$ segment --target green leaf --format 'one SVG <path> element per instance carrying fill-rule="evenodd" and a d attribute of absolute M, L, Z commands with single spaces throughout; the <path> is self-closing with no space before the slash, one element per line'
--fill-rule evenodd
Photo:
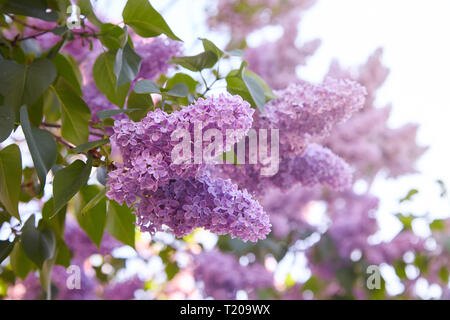
<path fill-rule="evenodd" d="M 132 247 L 134 247 L 135 239 L 135 225 L 136 217 L 126 205 L 120 205 L 114 201 L 108 201 L 108 210 L 106 226 L 106 230 L 110 235 L 123 243 Z"/>
<path fill-rule="evenodd" d="M 398 214 L 396 214 L 396 216 L 400 221 L 404 227 L 404 228 L 408 230 L 412 230 L 412 223 L 416 217 L 412 215 L 409 215 L 407 216 L 400 213 Z"/>
<path fill-rule="evenodd" d="M 18 206 L 20 191 L 22 176 L 22 165 L 20 149 L 17 145 L 14 144 L 0 150 L 0 201 L 9 213 L 20 221 Z"/>
<path fill-rule="evenodd" d="M 134 50 L 128 42 L 127 42 L 124 47 L 119 49 L 116 56 L 114 67 L 114 72 L 117 79 L 117 88 L 132 81 L 138 76 L 141 65 L 142 59 Z"/>
<path fill-rule="evenodd" d="M 76 215 L 80 227 L 84 230 L 94 244 L 95 243 L 99 248 L 103 237 L 106 222 L 106 202 L 105 193 L 96 186 L 90 185 L 82 188 L 77 199 L 75 207 Z"/>
<path fill-rule="evenodd" d="M 18 242 L 14 245 L 14 249 L 11 254 L 10 259 L 12 270 L 13 270 L 15 275 L 23 280 L 25 280 L 25 279 L 29 273 L 33 268 L 33 263 L 27 256 L 20 242 Z"/>
<path fill-rule="evenodd" d="M 6 140 L 10 135 L 14 128 L 15 122 L 15 117 L 14 112 L 10 107 L 6 106 L 1 106 L 0 104 L 0 143 Z"/>
<path fill-rule="evenodd" d="M 134 121 L 139 121 L 147 115 L 147 114 L 154 106 L 152 98 L 149 94 L 138 94 L 132 90 L 128 98 L 127 105 L 127 110 L 134 110 L 131 112 L 129 112 L 129 117 Z"/>
<path fill-rule="evenodd" d="M 102 166 L 97 168 L 96 177 L 98 182 L 104 186 L 106 186 L 107 181 L 108 171 L 107 167 Z"/>
<path fill-rule="evenodd" d="M 91 4 L 91 0 L 78 0 L 77 4 L 80 8 L 82 14 L 86 16 L 91 23 L 95 26 L 99 28 L 102 26 L 102 23 L 95 14 Z"/>
<path fill-rule="evenodd" d="M 415 189 L 411 189 L 413 190 L 410 190 L 406 196 L 399 201 L 401 203 L 408 201 L 411 201 L 414 195 L 418 194 L 419 192 L 419 191 Z"/>
<path fill-rule="evenodd" d="M 70 250 L 66 244 L 63 240 L 64 239 L 59 239 L 57 242 L 56 255 L 55 260 L 55 264 L 63 266 L 67 268 L 70 266 L 71 262 L 72 254 Z"/>
<path fill-rule="evenodd" d="M 82 160 L 77 160 L 67 167 L 56 172 L 53 183 L 54 207 L 54 214 L 57 214 L 75 195 L 87 182 L 89 179 L 92 167 L 92 158 L 88 156 L 88 160 L 86 164 Z"/>
<path fill-rule="evenodd" d="M 48 12 L 46 11 L 48 7 L 47 1 L 43 0 L 4 0 L 0 2 L 0 12 L 28 16 L 36 18 L 47 21 L 58 21 L 58 15 L 55 11 Z"/>
<path fill-rule="evenodd" d="M 130 84 L 125 84 L 121 86 L 117 87 L 117 78 L 114 72 L 115 57 L 114 53 L 110 52 L 105 52 L 98 57 L 94 65 L 93 72 L 94 79 L 96 83 L 98 88 L 107 98 L 110 102 L 122 108 L 123 108 L 129 90 Z"/>
<path fill-rule="evenodd" d="M 182 83 L 176 83 L 167 93 L 168 95 L 176 97 L 185 97 L 188 95 L 189 91 L 189 89 L 186 84 Z"/>
<path fill-rule="evenodd" d="M 73 64 L 70 59 L 61 54 L 57 54 L 53 59 L 53 62 L 57 70 L 59 76 L 65 79 L 66 81 L 79 96 L 83 95 L 82 94 L 80 80 L 78 76 L 79 73 L 78 66 Z"/>
<path fill-rule="evenodd" d="M 254 73 L 248 70 L 245 70 L 246 62 L 244 62 L 239 70 L 233 70 L 226 76 L 227 86 L 227 90 L 232 94 L 237 94 L 250 103 L 252 107 L 257 108 L 262 112 L 265 104 L 272 99 L 277 98 L 268 85 L 258 76 Z"/>
<path fill-rule="evenodd" d="M 126 42 L 126 34 L 125 30 L 116 25 L 108 23 L 106 23 L 101 26 L 100 30 L 100 34 L 99 38 L 103 45 L 110 50 L 116 51 L 123 47 Z"/>
<path fill-rule="evenodd" d="M 131 113 L 135 111 L 139 111 L 139 109 L 132 109 L 129 108 L 125 109 L 118 109 L 104 110 L 97 112 L 97 116 L 101 122 L 109 118 L 111 118 L 115 116 L 116 115 L 124 113 L 126 114 Z"/>
<path fill-rule="evenodd" d="M 44 59 L 38 59 L 28 66 L 19 64 L 11 60 L 0 60 L 0 92 L 4 97 L 4 104 L 12 108 L 15 112 L 17 119 L 19 116 L 20 109 L 22 105 L 33 105 L 38 99 L 53 82 L 56 77 L 56 68 L 50 60 Z"/>
<path fill-rule="evenodd" d="M 446 228 L 446 220 L 438 219 L 436 220 L 434 220 L 429 226 L 431 230 L 442 231 L 444 231 Z"/>
<path fill-rule="evenodd" d="M 254 103 L 258 108 L 261 112 L 264 108 L 264 107 L 266 100 L 264 92 L 264 90 L 261 86 L 258 81 L 251 77 L 244 75 L 243 78 L 242 78 L 251 96 Z"/>
<path fill-rule="evenodd" d="M 168 80 L 165 87 L 170 89 L 174 87 L 177 83 L 183 83 L 187 86 L 190 93 L 195 93 L 198 83 L 198 82 L 188 75 L 183 73 L 178 73 Z"/>
<path fill-rule="evenodd" d="M 123 17 L 124 23 L 132 27 L 137 34 L 143 37 L 155 37 L 161 34 L 166 34 L 170 38 L 174 40 L 180 40 L 171 30 L 163 18 L 152 6 L 148 0 L 128 0 L 123 12 Z"/>
<path fill-rule="evenodd" d="M 177 64 L 189 70 L 194 71 L 200 71 L 207 68 L 211 68 L 217 63 L 218 59 L 217 55 L 211 51 L 206 51 L 194 56 L 174 57 L 168 62 L 170 63 Z"/>
<path fill-rule="evenodd" d="M 12 251 L 14 247 L 14 243 L 13 242 L 5 241 L 0 241 L 0 264 L 9 256 Z"/>
<path fill-rule="evenodd" d="M 73 148 L 73 152 L 78 153 L 84 153 L 90 151 L 88 150 L 96 149 L 99 147 L 109 143 L 111 141 L 108 139 L 102 139 L 104 140 L 99 140 L 91 142 L 78 146 L 74 149 Z"/>
<path fill-rule="evenodd" d="M 25 252 L 29 259 L 35 263 L 41 269 L 45 260 L 51 259 L 54 255 L 55 251 L 55 237 L 53 233 L 49 228 L 45 228 L 42 230 L 38 230 L 35 226 L 35 217 L 36 216 L 32 215 L 23 226 L 22 231 L 21 240 L 22 246 Z"/>
<path fill-rule="evenodd" d="M 64 237 L 64 226 L 65 226 L 67 206 L 65 206 L 58 212 L 56 216 L 54 216 L 54 201 L 51 197 L 44 205 L 42 209 L 42 216 L 43 220 L 49 228 L 51 228 L 57 237 L 62 238 Z"/>
<path fill-rule="evenodd" d="M 257 81 L 259 85 L 260 85 L 264 92 L 264 94 L 266 98 L 266 103 L 271 100 L 273 99 L 277 99 L 280 98 L 276 95 L 274 93 L 267 83 L 255 73 L 247 69 L 247 70 L 244 71 L 244 76 L 247 77 L 252 78 L 256 81 Z"/>
<path fill-rule="evenodd" d="M 52 168 L 56 161 L 57 153 L 57 147 L 53 137 L 49 132 L 40 129 L 32 126 L 29 121 L 27 108 L 25 105 L 21 110 L 21 122 L 23 131 L 37 172 L 40 183 L 39 193 L 43 191 L 46 181 L 47 172 Z"/>
<path fill-rule="evenodd" d="M 139 94 L 152 94 L 152 93 L 156 94 L 160 94 L 161 92 L 159 88 L 153 81 L 144 79 L 137 82 L 134 87 L 134 92 L 138 93 Z"/>
<path fill-rule="evenodd" d="M 99 192 L 91 199 L 89 201 L 83 208 L 81 211 L 81 214 L 84 215 L 88 213 L 91 209 L 98 205 L 101 201 L 105 199 L 106 193 L 106 188 L 101 188 Z M 105 211 L 106 213 L 106 209 L 105 207 Z"/>
<path fill-rule="evenodd" d="M 222 50 L 217 47 L 214 43 L 209 40 L 204 38 L 200 38 L 201 41 L 202 39 L 203 46 L 205 50 L 206 51 L 210 51 L 216 54 L 216 55 L 218 59 L 222 58 L 225 54 Z"/>
<path fill-rule="evenodd" d="M 67 140 L 77 145 L 82 144 L 88 141 L 89 133 L 89 122 L 91 118 L 91 113 L 89 108 L 86 104 L 67 83 L 64 79 L 60 79 L 54 88 L 54 91 L 60 105 L 62 121 L 62 127 L 61 132 L 63 137 Z"/>

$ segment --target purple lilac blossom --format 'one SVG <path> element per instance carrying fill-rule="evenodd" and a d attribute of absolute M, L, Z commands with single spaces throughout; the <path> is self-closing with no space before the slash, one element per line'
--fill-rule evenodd
<path fill-rule="evenodd" d="M 196 179 L 181 180 L 172 180 L 169 184 L 159 188 L 156 192 L 150 192 L 144 195 L 135 207 L 135 213 L 138 218 L 137 223 L 143 231 L 153 232 L 163 230 L 163 225 L 168 226 L 175 235 L 179 237 L 188 235 L 196 228 L 203 228 L 219 235 L 230 234 L 232 238 L 238 238 L 242 240 L 255 242 L 259 239 L 264 239 L 270 232 L 270 226 L 269 218 L 259 203 L 253 199 L 246 190 L 242 191 L 228 180 L 214 179 L 208 174 Z"/>
<path fill-rule="evenodd" d="M 172 64 L 167 63 L 172 57 L 181 56 L 183 51 L 181 42 L 170 39 L 164 36 L 160 36 L 155 38 L 149 39 L 136 38 L 135 43 L 135 49 L 138 55 L 140 55 L 142 59 L 142 63 L 139 75 L 140 78 L 155 80 L 161 74 L 166 74 Z"/>
<path fill-rule="evenodd" d="M 168 114 L 159 109 L 153 112 L 149 112 L 146 118 L 137 123 L 130 120 L 116 121 L 111 141 L 119 148 L 123 159 L 123 164 L 117 164 L 117 169 L 110 172 L 108 182 L 109 190 L 107 196 L 121 203 L 125 201 L 129 206 L 145 193 L 156 191 L 160 187 L 168 183 L 170 179 L 195 177 L 204 165 L 194 163 L 189 158 L 187 163 L 174 163 L 172 156 L 173 148 L 181 142 L 172 140 L 171 136 L 174 131 L 182 129 L 190 133 L 190 145 L 193 137 L 195 126 L 200 124 L 203 128 L 202 134 L 209 129 L 218 129 L 224 138 L 228 129 L 239 130 L 238 134 L 227 140 L 223 151 L 230 150 L 232 146 L 245 135 L 252 125 L 252 115 L 254 111 L 241 97 L 222 94 L 216 98 L 198 99 L 194 104 L 179 111 Z M 203 151 L 209 143 L 204 141 L 202 147 Z M 202 164 L 212 159 L 203 159 Z"/>

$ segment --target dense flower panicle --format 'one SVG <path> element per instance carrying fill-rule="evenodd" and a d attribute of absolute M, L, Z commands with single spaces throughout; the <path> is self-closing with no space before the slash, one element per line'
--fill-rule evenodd
<path fill-rule="evenodd" d="M 107 285 L 104 289 L 103 296 L 104 300 L 133 300 L 135 297 L 135 292 L 139 289 L 143 289 L 144 282 L 136 276 L 130 279 L 123 281 Z"/>
<path fill-rule="evenodd" d="M 245 267 L 239 264 L 235 256 L 214 250 L 195 256 L 195 264 L 194 275 L 196 280 L 203 282 L 205 295 L 217 299 L 231 300 L 236 298 L 236 294 L 238 290 L 256 290 L 273 286 L 273 275 L 269 272 L 261 265 L 255 264 Z"/>
<path fill-rule="evenodd" d="M 308 58 L 313 55 L 320 45 L 320 40 L 315 40 L 305 43 L 301 47 L 297 47 L 295 42 L 298 34 L 298 14 L 294 13 L 289 15 L 283 22 L 284 34 L 275 42 L 267 42 L 255 48 L 250 48 L 245 51 L 245 58 L 249 65 L 249 69 L 253 71 L 263 78 L 269 85 L 272 89 L 284 89 L 290 84 L 298 81 L 298 77 L 296 73 L 296 67 L 305 65 Z"/>
<path fill-rule="evenodd" d="M 116 240 L 106 233 L 104 235 L 101 244 L 100 249 L 92 242 L 84 231 L 73 221 L 69 220 L 66 224 L 64 235 L 65 241 L 73 254 L 73 260 L 81 264 L 85 259 L 94 254 L 98 254 L 106 255 L 111 253 L 114 249 L 123 246 L 120 242 Z"/>
<path fill-rule="evenodd" d="M 142 62 L 139 77 L 154 80 L 161 74 L 167 73 L 171 65 L 167 62 L 173 57 L 182 56 L 183 50 L 181 42 L 170 39 L 164 36 L 159 36 L 159 37 L 148 39 L 136 38 L 135 48 L 136 52 L 142 58 Z"/>
<path fill-rule="evenodd" d="M 352 184 L 352 170 L 347 163 L 328 149 L 316 144 L 309 144 L 303 154 L 292 159 L 292 163 L 289 167 L 293 180 L 298 182 L 307 187 L 312 187 L 317 185 L 321 185 L 336 190 L 342 190 L 349 189 Z"/>
<path fill-rule="evenodd" d="M 259 239 L 264 239 L 270 232 L 270 226 L 269 218 L 259 203 L 253 199 L 246 190 L 240 191 L 230 180 L 213 179 L 208 173 L 198 179 L 175 180 L 160 188 L 155 192 L 145 195 L 135 207 L 135 213 L 138 218 L 137 223 L 143 231 L 153 232 L 163 230 L 163 225 L 167 225 L 176 236 L 181 237 L 188 235 L 196 228 L 204 228 L 219 235 L 230 234 L 232 238 L 238 238 L 242 240 L 255 242 Z"/>
<path fill-rule="evenodd" d="M 318 137 L 328 135 L 333 126 L 347 120 L 355 112 L 359 110 L 363 107 L 366 93 L 365 89 L 355 82 L 347 80 L 338 80 L 331 78 L 327 78 L 322 84 L 318 85 L 309 83 L 304 81 L 300 81 L 296 84 L 290 85 L 287 89 L 275 92 L 280 98 L 267 103 L 264 110 L 264 115 L 270 127 L 280 129 L 280 150 L 292 150 L 297 153 L 301 153 L 304 149 L 308 140 L 312 137 Z"/>
<path fill-rule="evenodd" d="M 191 153 L 191 159 L 177 163 L 172 157 L 173 148 L 181 142 L 176 139 L 172 140 L 172 134 L 177 130 L 184 130 L 190 134 L 190 147 L 195 138 L 196 126 L 202 125 L 202 133 L 209 129 L 217 129 L 225 137 L 228 130 L 239 130 L 231 139 L 224 139 L 225 145 L 222 151 L 227 151 L 246 134 L 252 124 L 252 116 L 254 111 L 240 96 L 222 95 L 215 98 L 199 99 L 192 105 L 169 115 L 159 109 L 148 114 L 142 121 L 137 123 L 130 120 L 116 121 L 111 139 L 120 150 L 123 160 L 123 164 L 118 164 L 116 169 L 109 174 L 108 184 L 109 188 L 108 196 L 120 203 L 124 201 L 129 205 L 136 201 L 136 197 L 142 196 L 145 192 L 156 191 L 159 186 L 164 186 L 171 179 L 195 177 L 204 164 L 214 160 L 207 157 L 200 158 L 202 164 L 194 163 L 194 153 Z M 203 145 L 199 146 L 203 150 L 211 143 L 203 140 Z"/>
<path fill-rule="evenodd" d="M 328 149 L 314 143 L 306 146 L 302 154 L 298 155 L 291 155 L 288 153 L 281 153 L 278 172 L 272 176 L 262 176 L 261 173 L 262 164 L 243 164 L 239 166 L 226 164 L 222 166 L 217 166 L 209 169 L 222 177 L 228 178 L 241 187 L 246 189 L 253 193 L 261 196 L 267 193 L 270 188 L 278 188 L 285 192 L 298 184 L 308 187 L 322 186 L 335 190 L 345 190 L 351 187 L 353 180 L 353 169 L 342 159 Z"/>

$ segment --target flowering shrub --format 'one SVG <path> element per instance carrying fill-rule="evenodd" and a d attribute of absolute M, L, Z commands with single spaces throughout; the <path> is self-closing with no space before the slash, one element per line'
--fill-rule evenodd
<path fill-rule="evenodd" d="M 415 163 L 427 149 L 416 144 L 417 124 L 393 128 L 388 123 L 391 107 L 377 107 L 376 94 L 390 72 L 382 63 L 382 49 L 377 50 L 366 63 L 354 70 L 343 68 L 335 61 L 321 83 L 310 83 L 299 78 L 296 71 L 320 45 L 319 39 L 297 46 L 298 23 L 302 13 L 314 4 L 314 0 L 219 0 L 217 10 L 208 10 L 207 24 L 213 30 L 228 35 L 229 43 L 224 49 L 201 37 L 202 51 L 193 56 L 148 0 L 128 0 L 122 13 L 123 23 L 111 23 L 87 0 L 75 1 L 82 12 L 74 26 L 65 13 L 70 1 L 5 1 L 0 6 L 0 295 L 1 299 L 134 299 L 197 298 L 236 299 L 238 294 L 251 299 L 295 299 L 318 298 L 375 299 L 390 298 L 383 276 L 374 286 L 369 283 L 367 270 L 374 266 L 392 268 L 404 287 L 399 298 L 418 298 L 415 285 L 423 279 L 440 288 L 442 298 L 449 297 L 449 221 L 429 219 L 429 239 L 416 236 L 411 225 L 416 216 L 397 214 L 404 229 L 389 242 L 373 240 L 380 228 L 375 214 L 382 201 L 370 193 L 373 179 L 394 178 L 416 172 Z M 279 25 L 285 31 L 281 39 L 252 48 L 247 46 L 246 37 L 268 25 Z M 280 278 L 277 268 L 290 258 L 303 256 L 308 277 L 301 281 L 288 274 Z M 116 252 L 124 249 L 147 268 L 144 272 Z M 413 201 L 418 190 L 412 189 L 401 203 Z M 442 197 L 448 196 L 441 181 Z"/>

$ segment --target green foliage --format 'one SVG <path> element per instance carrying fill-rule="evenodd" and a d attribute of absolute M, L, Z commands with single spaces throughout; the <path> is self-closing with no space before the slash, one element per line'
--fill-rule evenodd
<path fill-rule="evenodd" d="M 130 209 L 125 205 L 120 205 L 114 201 L 108 201 L 108 206 L 106 227 L 106 231 L 112 236 L 123 243 L 132 247 L 134 247 L 135 241 L 135 225 L 134 225 L 136 218 L 132 213 Z"/>
<path fill-rule="evenodd" d="M 38 59 L 29 65 L 19 64 L 17 62 L 10 60 L 0 60 L 0 92 L 4 97 L 4 105 L 11 107 L 15 112 L 17 119 L 19 116 L 20 108 L 24 105 L 33 105 L 37 100 L 48 88 L 52 84 L 56 77 L 56 68 L 50 60 L 44 59 Z"/>
<path fill-rule="evenodd" d="M 87 161 L 85 164 L 82 160 L 77 160 L 69 166 L 56 172 L 53 183 L 54 209 L 54 214 L 57 214 L 76 194 L 87 182 L 89 178 L 91 172 L 92 164 L 92 157 L 89 156 Z"/>
<path fill-rule="evenodd" d="M 10 107 L 6 106 L 1 106 L 0 104 L 0 123 L 2 124 L 0 127 L 0 143 L 7 139 L 10 135 L 14 128 L 14 112 Z"/>
<path fill-rule="evenodd" d="M 228 74 L 226 78 L 227 84 L 227 90 L 231 93 L 240 95 L 244 99 L 250 103 L 252 107 L 257 108 L 261 111 L 263 111 L 264 105 L 269 101 L 276 98 L 276 97 L 268 85 L 258 76 L 254 73 L 250 71 L 245 69 L 247 64 L 244 62 L 239 70 L 233 70 Z"/>
<path fill-rule="evenodd" d="M 82 144 L 88 141 L 89 133 L 89 122 L 91 118 L 91 113 L 89 108 L 83 100 L 82 100 L 65 80 L 60 79 L 56 85 L 53 88 L 55 95 L 59 103 L 62 123 L 62 136 L 69 141 L 75 144 Z"/>
<path fill-rule="evenodd" d="M 77 198 L 75 209 L 77 219 L 80 226 L 87 234 L 93 243 L 100 247 L 101 241 L 103 237 L 106 221 L 106 201 L 105 194 L 101 192 L 99 187 L 91 185 L 82 188 Z"/>
<path fill-rule="evenodd" d="M 8 213 L 19 220 L 20 218 L 18 209 L 19 197 L 22 175 L 22 164 L 20 151 L 18 145 L 13 144 L 1 150 L 0 151 L 0 201 L 3 205 Z"/>
<path fill-rule="evenodd" d="M 169 37 L 175 40 L 180 40 L 172 31 L 162 17 L 152 6 L 148 0 L 128 0 L 123 12 L 123 17 L 124 23 L 132 27 L 137 34 L 143 37 L 154 37 L 164 33 Z"/>
<path fill-rule="evenodd" d="M 42 130 L 31 125 L 28 116 L 28 112 L 25 105 L 21 110 L 21 122 L 23 131 L 25 135 L 26 139 L 40 182 L 40 192 L 42 192 L 46 182 L 46 178 L 47 174 L 56 162 L 57 152 L 57 147 L 53 137 L 49 132 Z"/>
<path fill-rule="evenodd" d="M 120 86 L 117 86 L 118 80 L 116 75 L 114 71 L 115 60 L 116 58 L 113 52 L 105 52 L 98 57 L 94 65 L 93 73 L 94 79 L 96 83 L 98 88 L 108 99 L 112 103 L 122 108 L 124 105 L 129 89 L 129 84 L 124 84 Z"/>
<path fill-rule="evenodd" d="M 33 214 L 27 221 L 22 228 L 21 243 L 24 251 L 30 260 L 34 262 L 39 268 L 42 268 L 45 261 L 52 258 L 55 252 L 55 237 L 52 231 L 48 228 L 44 228 L 41 230 L 35 227 L 35 217 Z"/>
<path fill-rule="evenodd" d="M 134 80 L 138 76 L 142 60 L 140 56 L 136 53 L 128 41 L 124 46 L 120 48 L 117 52 L 114 67 L 114 73 L 117 79 L 117 87 L 124 85 Z"/>
<path fill-rule="evenodd" d="M 10 261 L 12 269 L 17 277 L 21 278 L 23 280 L 26 278 L 29 273 L 33 268 L 33 263 L 27 256 L 20 242 L 16 242 L 18 243 L 15 243 L 13 251 L 11 252 Z"/>

